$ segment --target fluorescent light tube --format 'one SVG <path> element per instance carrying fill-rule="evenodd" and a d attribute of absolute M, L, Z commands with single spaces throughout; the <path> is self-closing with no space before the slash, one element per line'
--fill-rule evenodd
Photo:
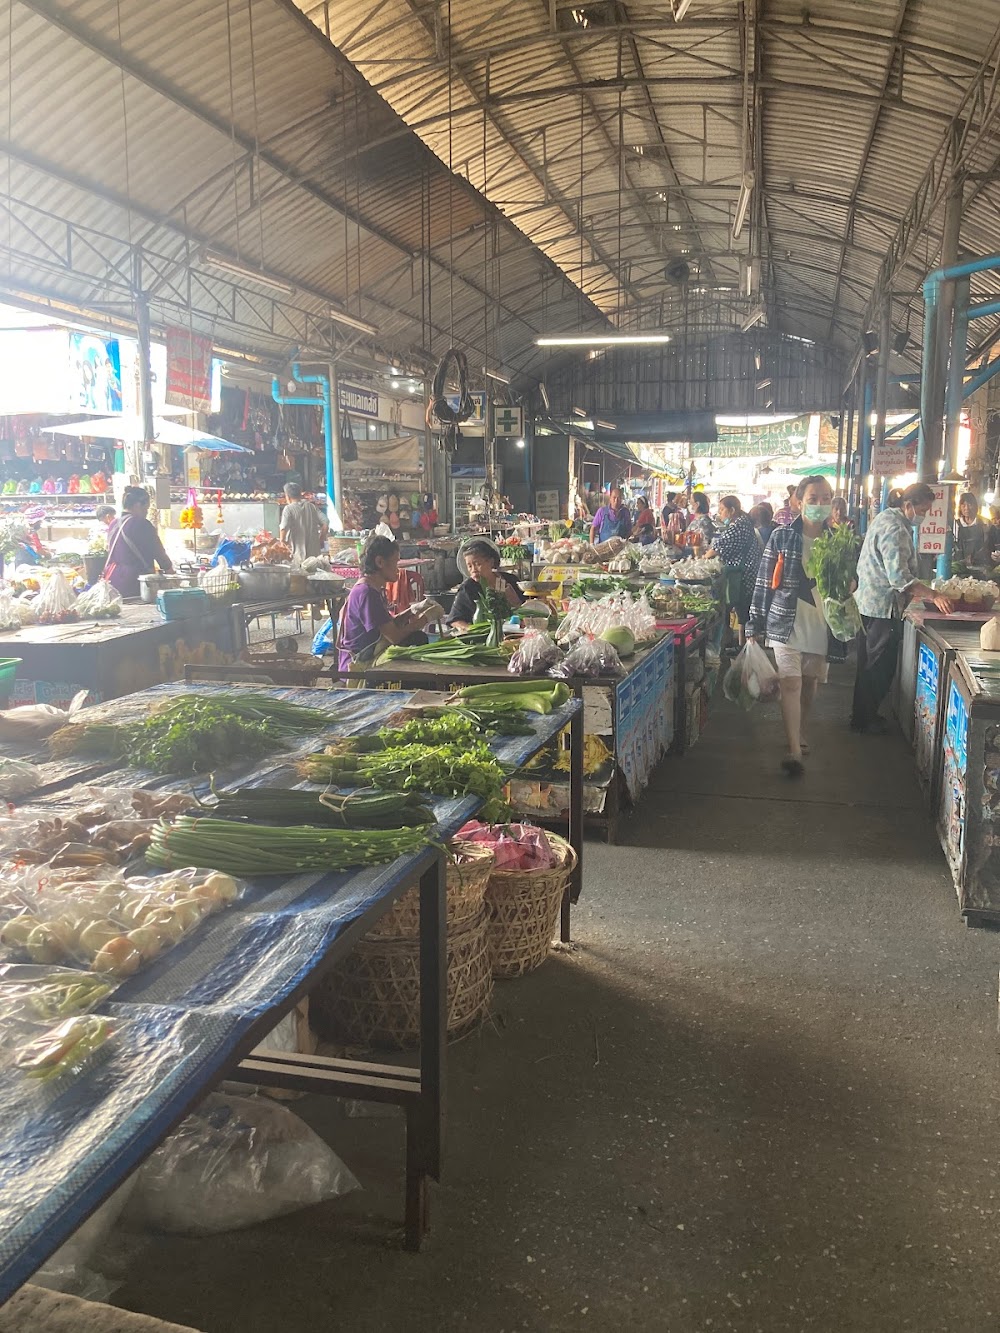
<path fill-rule="evenodd" d="M 539 346 L 574 346 L 597 347 L 645 344 L 663 344 L 672 340 L 669 334 L 596 334 L 594 335 L 552 335 L 536 338 L 535 343 Z"/>
<path fill-rule="evenodd" d="M 329 311 L 330 318 L 336 322 L 371 336 L 378 336 L 378 329 L 367 322 L 349 315 L 331 307 Z"/>
<path fill-rule="evenodd" d="M 483 372 L 485 376 L 495 381 L 505 385 L 510 385 L 510 377 L 484 367 Z"/>
<path fill-rule="evenodd" d="M 732 231 L 732 236 L 734 241 L 739 239 L 745 224 L 750 203 L 754 180 L 753 173 L 748 173 L 742 179 Z"/>
<path fill-rule="evenodd" d="M 757 390 L 762 390 L 768 387 L 772 384 L 772 379 L 769 377 L 765 377 L 758 381 L 756 385 Z"/>
<path fill-rule="evenodd" d="M 541 398 L 546 411 L 551 411 L 551 404 L 548 392 L 546 386 L 543 382 L 539 382 L 538 387 Z"/>
<path fill-rule="evenodd" d="M 693 0 L 674 0 L 674 6 L 673 15 L 675 23 L 681 21 L 685 16 Z"/>
<path fill-rule="evenodd" d="M 228 273 L 283 292 L 290 295 L 295 290 L 292 284 L 282 279 L 212 251 L 205 251 L 202 256 L 203 262 L 210 266 Z"/>

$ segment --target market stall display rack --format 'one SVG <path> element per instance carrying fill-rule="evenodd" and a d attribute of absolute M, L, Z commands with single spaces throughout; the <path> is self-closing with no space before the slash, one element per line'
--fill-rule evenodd
<path fill-rule="evenodd" d="M 969 627 L 978 631 L 984 621 L 992 616 L 993 612 L 954 612 L 946 617 L 936 609 L 928 610 L 920 606 L 911 606 L 907 610 L 902 623 L 902 639 L 896 673 L 890 695 L 890 705 L 908 742 L 913 744 L 915 740 L 914 727 L 918 677 L 918 640 L 921 627 L 929 623 L 939 629 Z"/>
<path fill-rule="evenodd" d="M 939 742 L 941 774 L 936 806 L 937 830 L 953 879 L 961 911 L 968 925 L 1000 928 L 1000 655 L 976 650 L 957 650 L 943 681 L 943 720 Z"/>
<path fill-rule="evenodd" d="M 673 635 L 667 633 L 652 647 L 639 649 L 625 664 L 626 674 L 620 679 L 571 678 L 566 682 L 583 704 L 583 714 L 577 726 L 579 735 L 570 734 L 570 779 L 524 773 L 511 790 L 515 808 L 538 822 L 565 827 L 567 805 L 571 830 L 568 840 L 580 856 L 584 826 L 610 843 L 617 842 L 621 815 L 627 800 L 636 801 L 649 780 L 652 769 L 672 745 L 675 723 L 675 664 Z M 425 662 L 395 661 L 384 667 L 360 667 L 346 674 L 370 687 L 451 690 L 462 686 L 511 679 L 506 670 L 489 667 L 456 668 Z M 601 737 L 612 754 L 611 769 L 598 781 L 588 781 L 582 772 L 585 736 Z M 578 820 L 580 830 L 574 834 L 572 826 Z"/>
<path fill-rule="evenodd" d="M 150 1154 L 208 1091 L 224 1078 L 401 1105 L 406 1115 L 404 1239 L 408 1248 L 418 1249 L 428 1226 L 429 1182 L 441 1176 L 445 1043 L 446 903 L 443 853 L 434 845 L 385 865 L 350 871 L 253 880 L 246 897 L 115 992 L 113 1012 L 128 1022 L 110 1057 L 80 1070 L 67 1090 L 41 1104 L 27 1089 L 20 1097 L 8 1088 L 0 1172 L 0 1302 L 10 1296 Z M 400 898 L 416 886 L 420 896 L 420 1068 L 255 1050 L 262 1039 Z M 339 736 L 377 728 L 412 697 L 402 692 L 280 690 L 276 695 L 325 710 Z M 531 736 L 496 740 L 494 750 L 511 768 L 526 761 L 581 713 L 579 701 L 571 700 L 551 715 L 536 719 Z M 449 838 L 480 807 L 477 797 L 435 800 L 439 839 Z M 285 760 L 253 774 L 259 786 L 296 786 Z M 173 683 L 134 695 L 122 706 L 141 713 L 153 701 L 186 689 Z M 163 780 L 121 773 L 123 783 L 163 786 Z M 220 687 L 200 684 L 186 690 L 209 694 Z M 104 782 L 114 785 L 114 767 L 107 765 Z M 31 1134 L 21 1131 L 30 1117 Z"/>

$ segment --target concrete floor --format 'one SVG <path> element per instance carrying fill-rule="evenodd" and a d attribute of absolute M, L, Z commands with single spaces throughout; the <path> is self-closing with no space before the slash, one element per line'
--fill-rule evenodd
<path fill-rule="evenodd" d="M 248 1231 L 205 1241 L 157 1240 L 135 1257 L 116 1302 L 213 1333 L 305 1333 L 333 1328 L 369 1331 L 636 1329 L 670 1331 L 997 1333 L 1000 1328 L 997 1150 L 997 935 L 966 930 L 901 739 L 853 737 L 844 726 L 849 700 L 844 678 L 824 690 L 808 775 L 795 785 L 778 774 L 779 728 L 773 707 L 746 716 L 720 699 L 705 737 L 686 759 L 664 762 L 618 848 L 588 843 L 584 896 L 575 915 L 576 946 L 527 978 L 497 986 L 494 1024 L 451 1049 L 447 1175 L 434 1197 L 434 1231 L 423 1255 L 401 1253 L 391 1227 L 399 1208 L 400 1123 L 394 1119 L 345 1119 L 341 1107 L 301 1102 L 294 1107 L 327 1135 L 364 1182 L 364 1193 Z"/>

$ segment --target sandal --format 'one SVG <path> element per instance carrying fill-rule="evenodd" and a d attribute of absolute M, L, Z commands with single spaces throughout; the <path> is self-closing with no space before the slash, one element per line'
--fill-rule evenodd
<path fill-rule="evenodd" d="M 789 755 L 781 761 L 781 767 L 788 777 L 794 778 L 801 777 L 805 774 L 805 768 L 800 758 Z"/>

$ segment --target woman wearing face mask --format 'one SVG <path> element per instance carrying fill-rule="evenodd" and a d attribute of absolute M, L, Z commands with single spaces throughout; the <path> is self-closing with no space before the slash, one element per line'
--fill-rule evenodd
<path fill-rule="evenodd" d="M 899 508 L 887 508 L 875 517 L 868 529 L 859 558 L 855 601 L 864 626 L 858 640 L 858 661 L 851 722 L 852 730 L 881 735 L 889 729 L 878 710 L 894 679 L 902 631 L 902 612 L 913 597 L 930 599 L 946 615 L 954 608 L 952 602 L 919 580 L 912 527 L 929 512 L 935 497 L 932 488 L 923 482 L 904 489 Z"/>
<path fill-rule="evenodd" d="M 826 527 L 831 513 L 832 489 L 824 476 L 805 477 L 795 490 L 800 512 L 791 524 L 774 529 L 760 563 L 750 609 L 747 638 L 765 639 L 773 651 L 780 682 L 782 714 L 788 750 L 781 767 L 791 777 L 804 774 L 803 755 L 809 751 L 803 735 L 819 684 L 827 681 L 829 660 L 843 660 L 847 649 L 830 636 L 820 604 L 816 601 L 815 582 L 807 577 L 805 567 L 814 541 Z"/>
<path fill-rule="evenodd" d="M 747 621 L 757 573 L 763 549 L 763 544 L 750 517 L 743 512 L 740 500 L 734 494 L 721 497 L 718 508 L 719 522 L 708 556 L 716 555 L 726 564 L 728 580 L 730 609 L 736 611 L 741 645 L 743 640 L 743 630 Z"/>

